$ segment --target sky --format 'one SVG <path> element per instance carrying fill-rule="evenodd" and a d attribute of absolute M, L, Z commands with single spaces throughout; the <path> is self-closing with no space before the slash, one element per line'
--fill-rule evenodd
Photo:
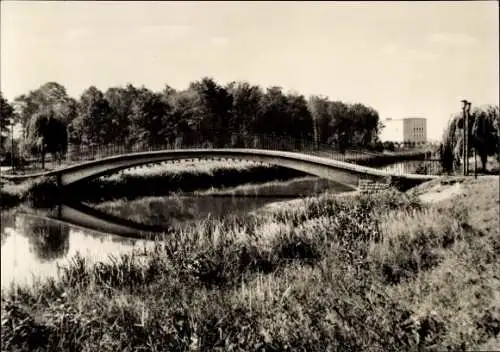
<path fill-rule="evenodd" d="M 451 115 L 461 109 L 460 101 L 465 98 L 473 105 L 499 104 L 499 22 L 497 1 L 431 2 L 271 2 L 119 2 L 82 1 L 74 2 L 10 1 L 1 1 L 1 72 L 0 89 L 8 100 L 37 88 L 48 81 L 55 81 L 65 86 L 69 95 L 78 98 L 91 84 L 104 91 L 111 86 L 123 86 L 129 83 L 159 91 L 167 85 L 177 89 L 185 89 L 190 82 L 208 76 L 223 84 L 236 80 L 243 80 L 265 87 L 276 85 L 308 96 L 315 94 L 346 102 L 359 102 L 377 109 L 381 118 L 426 117 L 429 139 L 439 139 Z"/>

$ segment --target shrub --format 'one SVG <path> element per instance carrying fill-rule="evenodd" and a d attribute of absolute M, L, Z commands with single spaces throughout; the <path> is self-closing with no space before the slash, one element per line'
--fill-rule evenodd
<path fill-rule="evenodd" d="M 25 200 L 33 207 L 38 208 L 49 208 L 54 206 L 60 203 L 61 199 L 61 195 L 60 189 L 57 184 L 56 178 L 52 176 L 46 177 L 41 177 L 33 181 L 27 190 L 24 196 Z"/>
<path fill-rule="evenodd" d="M 3 189 L 0 189 L 0 209 L 11 207 L 16 205 L 20 203 L 22 198 L 21 194 L 9 192 Z"/>

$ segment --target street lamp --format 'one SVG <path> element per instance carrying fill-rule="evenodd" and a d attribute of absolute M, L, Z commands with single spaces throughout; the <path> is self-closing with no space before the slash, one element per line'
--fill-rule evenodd
<path fill-rule="evenodd" d="M 14 121 L 15 120 L 11 119 L 11 163 L 12 173 L 14 173 L 14 135 L 13 131 L 14 125 Z"/>
<path fill-rule="evenodd" d="M 463 170 L 464 176 L 467 176 L 468 172 L 468 128 L 468 113 L 470 110 L 470 105 L 471 103 L 464 99 L 461 101 L 463 104 L 463 154 L 464 160 Z"/>

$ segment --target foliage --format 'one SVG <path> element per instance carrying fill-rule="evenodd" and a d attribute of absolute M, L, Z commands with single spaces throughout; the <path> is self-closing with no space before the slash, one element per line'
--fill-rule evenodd
<path fill-rule="evenodd" d="M 358 350 L 397 351 L 484 350 L 485 345 L 494 347 L 499 332 L 500 310 L 498 303 L 498 211 L 494 209 L 498 199 L 498 182 L 492 179 L 475 181 L 463 187 L 468 197 L 460 197 L 432 205 L 422 204 L 410 196 L 391 191 L 374 196 L 337 197 L 325 195 L 244 219 L 208 220 L 203 224 L 166 234 L 164 240 L 147 249 L 137 249 L 132 253 L 110 258 L 108 263 L 91 263 L 78 255 L 62 269 L 57 279 L 41 282 L 32 288 L 17 287 L 2 291 L 2 350 L 33 350 L 36 342 L 40 351 L 147 350 L 268 350 L 349 351 Z"/>
<path fill-rule="evenodd" d="M 138 94 L 138 90 L 133 86 L 129 84 L 125 88 L 121 87 L 110 87 L 104 94 L 104 99 L 108 102 L 110 110 L 110 117 L 113 128 L 113 133 L 111 141 L 113 142 L 118 141 L 128 141 L 131 134 L 130 131 L 133 131 L 129 123 L 129 118 L 132 113 L 132 106 Z"/>
<path fill-rule="evenodd" d="M 394 152 L 395 150 L 395 146 L 394 142 L 390 141 L 387 141 L 383 143 L 383 149 L 385 149 L 389 151 Z"/>
<path fill-rule="evenodd" d="M 468 156 L 473 148 L 477 151 L 482 163 L 482 169 L 486 172 L 487 157 L 499 153 L 500 143 L 500 119 L 498 106 L 488 105 L 474 108 L 470 114 L 468 127 L 469 149 L 467 152 Z M 463 114 L 457 113 L 451 118 L 447 128 L 444 133 L 441 148 L 441 158 L 444 170 L 452 171 L 455 165 L 460 165 L 460 159 L 464 159 L 463 150 L 463 127 L 464 123 L 463 118 Z"/>
<path fill-rule="evenodd" d="M 7 99 L 4 98 L 2 92 L 0 92 L 0 133 L 8 132 L 8 127 L 11 123 L 11 120 L 14 116 L 14 109 Z"/>
<path fill-rule="evenodd" d="M 78 116 L 72 123 L 75 134 L 72 138 L 85 144 L 89 145 L 96 144 L 101 145 L 109 143 L 115 134 L 115 127 L 113 124 L 111 109 L 108 102 L 104 97 L 103 93 L 93 86 L 83 92 L 78 105 Z"/>
<path fill-rule="evenodd" d="M 18 205 L 22 202 L 27 202 L 28 205 L 34 208 L 50 208 L 59 204 L 61 194 L 59 191 L 55 177 L 40 177 L 35 179 L 25 181 L 19 184 L 6 183 L 2 183 L 0 192 L 1 198 L 1 208 L 7 208 Z"/>
<path fill-rule="evenodd" d="M 22 199 L 21 194 L 14 192 L 10 192 L 10 191 L 6 189 L 5 190 L 3 184 L 0 190 L 0 209 L 3 209 L 12 207 L 20 203 Z"/>
<path fill-rule="evenodd" d="M 258 115 L 262 112 L 258 109 L 257 109 L 263 96 L 263 93 L 260 87 L 244 82 L 233 82 L 228 85 L 227 91 L 233 96 L 232 105 L 233 127 L 235 131 L 240 131 L 243 136 L 249 135 L 256 131 L 256 127 L 255 123 L 260 120 Z"/>
<path fill-rule="evenodd" d="M 499 107 L 497 106 L 490 105 L 485 107 L 475 109 L 472 115 L 472 121 L 470 122 L 471 128 L 471 144 L 477 151 L 482 163 L 483 170 L 486 170 L 487 157 L 500 152 L 500 120 Z"/>
<path fill-rule="evenodd" d="M 338 101 L 330 101 L 325 97 L 312 96 L 309 100 L 309 107 L 313 115 L 316 139 L 317 138 L 316 142 L 332 144 L 342 149 L 352 146 L 360 146 L 369 147 L 373 145 L 377 140 L 379 125 L 379 117 L 377 112 L 372 108 L 359 103 L 353 104 L 348 104 Z"/>
<path fill-rule="evenodd" d="M 212 78 L 206 77 L 191 83 L 186 90 L 177 91 L 167 86 L 160 92 L 154 92 L 144 87 L 138 88 L 130 84 L 124 87 L 111 87 L 104 93 L 92 86 L 84 91 L 78 101 L 68 96 L 64 87 L 54 82 L 48 82 L 37 89 L 16 98 L 14 102 L 20 112 L 18 119 L 26 130 L 35 115 L 51 110 L 56 118 L 66 124 L 70 143 L 80 145 L 103 145 L 111 143 L 131 145 L 144 145 L 174 143 L 178 141 L 195 145 L 228 146 L 252 146 L 253 142 L 247 137 L 258 135 L 276 135 L 284 139 L 306 140 L 343 148 L 363 146 L 368 148 L 372 147 L 377 138 L 379 119 L 376 111 L 359 103 L 351 104 L 330 101 L 327 97 L 312 97 L 307 100 L 303 95 L 293 92 L 285 93 L 281 87 L 275 86 L 265 89 L 242 81 L 221 85 Z"/>
<path fill-rule="evenodd" d="M 55 177 L 51 176 L 46 177 L 41 177 L 34 180 L 30 182 L 29 186 L 23 193 L 22 199 L 28 202 L 29 205 L 35 208 L 50 208 L 56 205 L 61 201 L 60 197 L 61 195 L 60 190 L 57 184 Z"/>
<path fill-rule="evenodd" d="M 48 82 L 34 90 L 29 92 L 18 97 L 14 100 L 14 104 L 19 108 L 19 122 L 25 127 L 27 126 L 33 115 L 50 109 L 54 112 L 55 117 L 67 124 L 71 122 L 76 117 L 76 101 L 67 95 L 66 90 L 63 86 L 55 82 Z"/>
<path fill-rule="evenodd" d="M 171 139 L 175 136 L 175 132 L 172 127 L 168 125 L 170 118 L 170 106 L 162 100 L 160 95 L 152 92 L 144 88 L 137 91 L 135 98 L 132 103 L 129 116 L 130 126 L 130 130 L 134 132 L 132 142 L 143 145 L 150 146 L 165 143 L 165 141 Z"/>
<path fill-rule="evenodd" d="M 190 84 L 190 89 L 194 91 L 197 95 L 198 109 L 200 119 L 198 122 L 198 131 L 203 139 L 213 143 L 216 147 L 221 147 L 227 144 L 229 135 L 233 131 L 231 117 L 232 101 L 232 97 L 225 88 L 216 83 L 212 78 L 205 78 L 198 82 L 194 82 Z"/>
<path fill-rule="evenodd" d="M 50 153 L 61 156 L 61 154 L 67 151 L 67 141 L 68 137 L 65 123 L 58 118 L 53 110 L 47 110 L 34 114 L 30 119 L 26 131 L 25 147 L 31 154 L 40 154 L 43 168 L 46 153 Z"/>
<path fill-rule="evenodd" d="M 3 151 L 4 149 L 4 144 L 6 137 L 9 133 L 9 126 L 12 126 L 13 120 L 15 116 L 15 112 L 13 107 L 3 96 L 2 92 L 0 90 L 0 150 Z"/>

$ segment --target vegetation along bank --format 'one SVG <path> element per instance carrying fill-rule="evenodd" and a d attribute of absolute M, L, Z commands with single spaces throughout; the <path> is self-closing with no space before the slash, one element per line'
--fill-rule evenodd
<path fill-rule="evenodd" d="M 370 195 L 359 194 L 340 197 L 327 194 L 294 202 L 241 218 L 211 219 L 169 234 L 155 248 L 117 257 L 110 263 L 89 264 L 79 256 L 62 270 L 58 279 L 41 282 L 30 288 L 18 287 L 2 291 L 2 350 L 76 351 L 243 350 L 247 351 L 326 350 L 352 351 L 357 350 L 384 351 L 499 350 L 500 308 L 498 297 L 500 286 L 499 192 L 498 177 L 435 180 L 406 193 L 390 190 Z"/>

